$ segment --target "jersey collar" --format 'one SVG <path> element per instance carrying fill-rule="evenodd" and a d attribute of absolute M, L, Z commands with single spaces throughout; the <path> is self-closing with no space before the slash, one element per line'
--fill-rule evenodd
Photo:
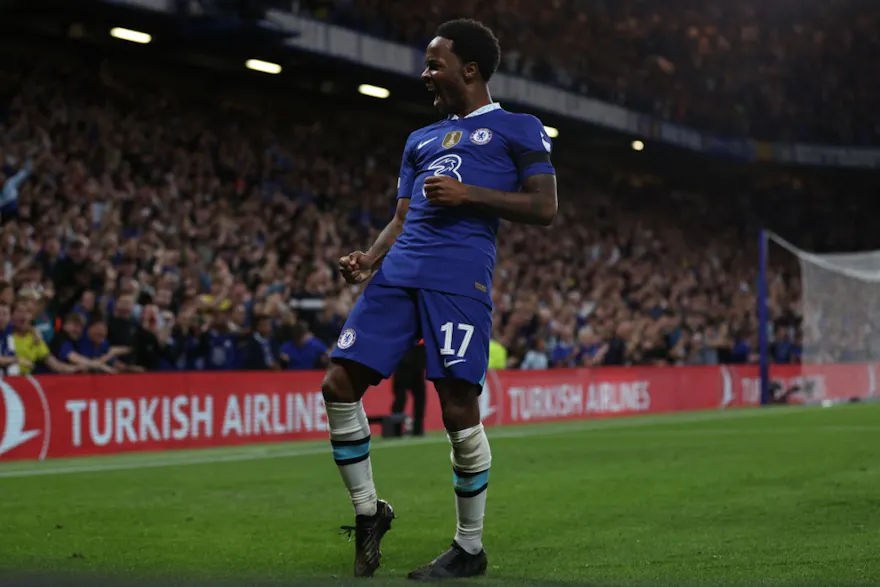
<path fill-rule="evenodd" d="M 493 102 L 482 107 L 472 112 L 463 118 L 472 118 L 501 108 L 500 104 L 496 102 Z M 451 115 L 449 119 L 452 120 L 457 120 L 460 118 L 456 115 Z"/>

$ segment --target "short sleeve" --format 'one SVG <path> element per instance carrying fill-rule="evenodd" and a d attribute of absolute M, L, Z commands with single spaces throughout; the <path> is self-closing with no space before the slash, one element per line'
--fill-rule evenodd
<path fill-rule="evenodd" d="M 411 155 L 411 138 L 408 139 L 403 153 L 398 180 L 397 195 L 397 199 L 411 198 L 413 191 L 413 186 L 415 178 L 415 167 Z"/>
<path fill-rule="evenodd" d="M 511 153 L 517 168 L 520 184 L 530 176 L 542 174 L 550 174 L 555 175 L 555 170 L 551 162 L 552 142 L 539 118 L 529 115 L 522 115 L 512 127 L 508 138 L 510 146 Z"/>
<path fill-rule="evenodd" d="M 46 344 L 41 338 L 37 338 L 37 340 L 34 346 L 35 354 L 35 360 L 40 361 L 45 360 L 50 354 L 50 350 Z"/>

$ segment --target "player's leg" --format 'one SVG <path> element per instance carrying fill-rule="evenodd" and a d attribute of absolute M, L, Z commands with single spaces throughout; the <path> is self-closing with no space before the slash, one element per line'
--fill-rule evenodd
<path fill-rule="evenodd" d="M 457 520 L 455 536 L 451 548 L 429 564 L 409 574 L 411 579 L 426 580 L 480 576 L 486 572 L 487 564 L 482 538 L 491 455 L 488 439 L 480 420 L 479 397 L 486 374 L 491 323 L 491 312 L 488 306 L 474 299 L 431 292 L 420 292 L 419 311 L 425 341 L 428 379 L 433 380 L 439 395 L 444 423 L 450 441 Z"/>
<path fill-rule="evenodd" d="M 326 372 L 322 386 L 334 459 L 349 492 L 356 516 L 373 516 L 377 510 L 377 495 L 373 480 L 369 453 L 371 437 L 369 424 L 361 400 L 368 387 L 380 381 L 381 377 L 374 369 L 348 359 L 335 359 Z"/>
<path fill-rule="evenodd" d="M 391 409 L 392 414 L 397 415 L 402 415 L 405 411 L 408 387 L 408 371 L 405 364 L 399 365 L 392 378 L 392 387 L 393 399 Z"/>
<path fill-rule="evenodd" d="M 415 377 L 412 383 L 413 407 L 413 435 L 421 437 L 424 433 L 424 423 L 426 402 L 425 357 L 425 350 L 423 344 L 415 349 L 415 360 L 416 366 L 415 373 Z"/>
<path fill-rule="evenodd" d="M 350 314 L 331 356 L 332 362 L 326 373 L 322 386 L 334 459 L 350 495 L 355 511 L 355 539 L 356 545 L 355 576 L 371 576 L 379 566 L 381 539 L 390 528 L 394 513 L 389 504 L 377 498 L 370 461 L 370 428 L 361 400 L 368 387 L 389 376 L 404 353 L 414 343 L 418 325 L 414 300 L 406 291 L 394 288 L 368 286 Z"/>

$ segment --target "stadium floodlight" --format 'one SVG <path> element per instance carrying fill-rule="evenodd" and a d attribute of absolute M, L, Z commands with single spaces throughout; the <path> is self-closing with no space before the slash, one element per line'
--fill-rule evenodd
<path fill-rule="evenodd" d="M 282 71 L 282 67 L 278 64 L 257 59 L 248 59 L 244 65 L 249 69 L 269 74 L 278 74 Z"/>
<path fill-rule="evenodd" d="M 390 95 L 390 91 L 385 88 L 368 84 L 361 84 L 358 89 L 359 93 L 363 95 L 380 99 L 387 99 Z"/>
<path fill-rule="evenodd" d="M 557 128 L 550 126 L 544 126 L 544 129 L 548 136 L 549 137 L 553 139 L 557 138 L 559 134 L 559 132 Z"/>
<path fill-rule="evenodd" d="M 642 141 L 638 140 L 634 140 L 631 145 L 632 149 L 636 151 L 643 151 L 645 147 L 645 145 Z"/>
<path fill-rule="evenodd" d="M 150 34 L 121 27 L 115 27 L 110 30 L 110 36 L 118 39 L 141 44 L 147 44 L 151 42 L 152 38 Z"/>

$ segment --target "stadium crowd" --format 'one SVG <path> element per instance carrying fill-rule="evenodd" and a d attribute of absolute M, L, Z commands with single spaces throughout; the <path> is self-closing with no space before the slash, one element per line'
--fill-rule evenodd
<path fill-rule="evenodd" d="M 541 3 L 529 0 L 437 0 L 427 4 L 402 0 L 299 0 L 293 4 L 312 16 L 421 48 L 432 38 L 436 23 L 465 14 L 481 20 L 495 29 L 505 52 L 501 70 L 616 103 L 668 120 L 727 135 L 768 140 L 806 141 L 869 145 L 878 143 L 880 124 L 874 106 L 880 97 L 869 73 L 880 43 L 880 4 L 871 0 L 830 0 L 819 2 L 791 2 L 676 0 L 555 0 Z"/>
<path fill-rule="evenodd" d="M 335 269 L 339 256 L 369 245 L 391 216 L 401 146 L 412 125 L 393 116 L 379 118 L 350 111 L 290 108 L 290 97 L 225 86 L 164 69 L 114 67 L 107 61 L 87 64 L 71 57 L 64 61 L 7 59 L 0 69 L 0 87 L 11 89 L 0 98 L 0 184 L 2 188 L 0 254 L 0 365 L 7 374 L 39 372 L 134 372 L 159 370 L 308 369 L 322 366 L 360 289 L 346 285 Z M 526 369 L 583 365 L 672 365 L 756 361 L 755 250 L 751 230 L 765 221 L 782 228 L 803 221 L 789 209 L 779 216 L 778 198 L 798 197 L 800 213 L 833 218 L 824 190 L 783 174 L 754 187 L 752 195 L 731 196 L 721 205 L 708 194 L 671 190 L 661 178 L 619 170 L 593 176 L 559 154 L 560 212 L 551 230 L 504 224 L 500 234 L 494 291 L 495 345 L 504 348 L 503 365 Z M 799 282 L 784 262 L 772 274 L 770 301 L 775 326 L 774 361 L 796 362 L 799 351 Z M 849 231 L 831 231 L 824 242 L 851 235 Z"/>

